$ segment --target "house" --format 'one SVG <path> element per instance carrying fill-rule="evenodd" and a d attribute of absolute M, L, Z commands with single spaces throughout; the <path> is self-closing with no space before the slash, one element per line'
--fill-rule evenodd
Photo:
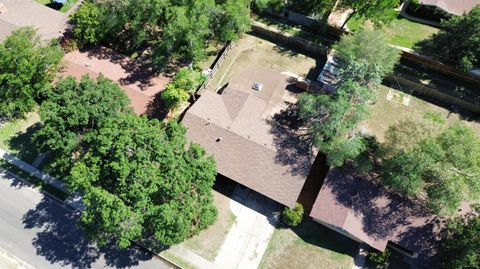
<path fill-rule="evenodd" d="M 245 70 L 233 78 L 225 88 L 216 93 L 212 91 L 206 91 L 201 96 L 186 113 L 182 121 L 187 129 L 187 137 L 192 141 L 198 143 L 204 147 L 208 154 L 212 154 L 216 161 L 218 173 L 270 198 L 286 206 L 293 206 L 298 199 L 314 162 L 316 154 L 287 123 L 281 119 L 287 108 L 297 100 L 297 91 L 291 87 L 291 80 L 288 76 L 271 70 L 261 69 Z M 262 83 L 262 90 L 252 88 L 255 83 Z"/>
<path fill-rule="evenodd" d="M 137 114 L 146 114 L 154 101 L 156 95 L 165 88 L 170 79 L 162 74 L 156 74 L 152 70 L 145 68 L 139 63 L 123 55 L 105 47 L 96 47 L 88 50 L 80 51 L 76 50 L 68 53 L 64 56 L 63 63 L 63 67 L 57 76 L 64 77 L 72 76 L 78 79 L 85 75 L 89 75 L 92 78 L 97 78 L 100 74 L 118 83 L 130 99 L 132 109 Z"/>
<path fill-rule="evenodd" d="M 448 13 L 456 15 L 462 15 L 465 13 L 467 13 L 472 10 L 475 6 L 480 5 L 480 0 L 419 0 L 420 5 L 434 6 L 443 10 Z"/>
<path fill-rule="evenodd" d="M 421 268 L 436 268 L 437 252 L 442 229 L 445 225 L 444 221 L 424 208 L 419 204 L 388 191 L 379 183 L 376 175 L 355 172 L 352 168 L 333 168 L 328 174 L 317 197 L 310 215 L 316 221 L 356 241 L 366 243 L 371 247 L 383 252 L 387 247 L 403 255 L 407 259 Z"/>
<path fill-rule="evenodd" d="M 38 33 L 41 37 L 46 39 L 57 38 L 63 35 L 63 32 L 66 28 L 68 19 L 67 15 L 52 9 L 33 0 L 1 0 L 2 7 L 0 13 L 0 41 L 4 40 L 12 31 L 19 27 L 32 26 L 38 30 Z"/>

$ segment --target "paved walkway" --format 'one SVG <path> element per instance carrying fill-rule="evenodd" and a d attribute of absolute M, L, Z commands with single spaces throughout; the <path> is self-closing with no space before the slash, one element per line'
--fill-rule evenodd
<path fill-rule="evenodd" d="M 0 268 L 5 269 L 35 269 L 34 267 L 8 252 L 4 249 L 0 247 Z"/>
<path fill-rule="evenodd" d="M 58 189 L 66 193 L 68 192 L 66 187 L 64 183 L 56 179 L 49 175 L 44 173 L 33 166 L 23 161 L 8 153 L 4 150 L 0 148 L 0 159 L 3 159 L 21 169 L 33 176 Z"/>
<path fill-rule="evenodd" d="M 238 186 L 233 193 L 230 203 L 231 210 L 236 217 L 236 222 L 230 230 L 214 262 L 211 262 L 183 247 L 179 246 L 170 247 L 169 251 L 185 260 L 189 263 L 201 269 L 253 269 L 258 267 L 272 235 L 275 229 L 281 207 L 279 205 L 265 197 L 246 188 Z"/>
<path fill-rule="evenodd" d="M 234 192 L 233 197 L 230 204 L 232 212 L 236 215 L 236 222 L 232 227 L 228 234 L 214 263 L 214 268 L 233 268 L 237 269 L 250 268 L 257 268 L 268 245 L 270 239 L 275 229 L 275 226 L 278 221 L 278 216 L 275 212 L 280 212 L 280 206 L 267 198 L 246 188 L 238 186 Z"/>

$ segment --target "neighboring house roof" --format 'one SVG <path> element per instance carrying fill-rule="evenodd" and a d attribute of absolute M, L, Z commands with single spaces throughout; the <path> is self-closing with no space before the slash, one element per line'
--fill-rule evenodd
<path fill-rule="evenodd" d="M 384 251 L 389 241 L 409 250 L 418 255 L 415 259 L 418 264 L 427 267 L 435 263 L 439 240 L 439 234 L 443 225 L 441 220 L 423 207 L 386 190 L 378 182 L 374 175 L 356 173 L 349 168 L 331 170 L 327 176 L 311 212 L 310 216 L 325 223 L 339 227 L 351 235 L 380 251 Z"/>
<path fill-rule="evenodd" d="M 247 70 L 233 79 L 221 94 L 206 91 L 187 112 L 182 121 L 187 128 L 187 135 L 189 139 L 202 145 L 208 153 L 213 155 L 216 161 L 218 172 L 276 201 L 288 206 L 293 206 L 298 198 L 315 157 L 315 152 L 311 151 L 294 131 L 278 123 L 274 115 L 278 115 L 291 104 L 296 102 L 296 94 L 288 90 L 288 77 L 271 70 Z M 252 86 L 256 81 L 265 85 L 261 91 L 253 90 Z"/>
<path fill-rule="evenodd" d="M 480 0 L 419 0 L 420 4 L 434 6 L 440 8 L 449 13 L 457 15 L 462 15 L 465 13 L 467 13 L 472 10 L 475 6 L 480 5 Z"/>
<path fill-rule="evenodd" d="M 28 26 L 32 26 L 37 29 L 40 36 L 47 39 L 60 37 L 65 29 L 68 17 L 64 14 L 39 3 L 33 0 L 1 0 L 5 7 L 6 12 L 0 13 L 0 28 L 3 28 L 6 24 L 9 28 L 8 31 L 0 30 L 0 40 L 3 40 L 14 28 Z"/>
<path fill-rule="evenodd" d="M 59 72 L 59 76 L 67 77 L 72 76 L 79 79 L 84 75 L 88 75 L 93 78 L 98 77 L 100 73 L 112 80 L 118 82 L 129 98 L 134 112 L 138 114 L 144 114 L 147 110 L 155 95 L 164 89 L 169 80 L 166 76 L 154 74 L 134 61 L 125 56 L 107 48 L 101 47 L 81 52 L 77 50 L 66 54 L 64 57 L 64 68 Z"/>

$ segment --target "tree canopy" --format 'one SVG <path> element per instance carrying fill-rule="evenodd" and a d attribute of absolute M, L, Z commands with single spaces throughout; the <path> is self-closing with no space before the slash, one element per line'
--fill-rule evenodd
<path fill-rule="evenodd" d="M 106 44 L 120 52 L 129 53 L 146 50 L 150 52 L 151 59 L 159 68 L 172 60 L 180 60 L 197 61 L 203 59 L 206 55 L 206 48 L 210 42 L 223 42 L 237 39 L 240 34 L 248 30 L 250 26 L 250 11 L 246 0 L 224 0 L 220 1 L 208 0 L 149 0 L 145 1 L 127 0 L 118 1 L 110 0 L 94 0 L 81 6 L 72 19 L 74 37 L 84 44 Z"/>
<path fill-rule="evenodd" d="M 175 79 L 167 85 L 166 90 L 162 93 L 161 97 L 164 101 L 167 108 L 170 109 L 175 109 L 179 107 L 183 102 L 188 101 L 189 97 L 194 95 L 197 89 L 205 80 L 205 78 L 202 73 L 196 70 L 188 68 L 185 68 L 176 73 Z"/>
<path fill-rule="evenodd" d="M 335 46 L 336 56 L 339 61 L 339 66 L 336 71 L 340 79 L 351 79 L 363 86 L 380 84 L 384 77 L 392 72 L 396 64 L 400 58 L 400 52 L 389 46 L 385 37 L 381 32 L 377 31 L 364 30 L 354 35 L 343 35 L 341 39 Z"/>
<path fill-rule="evenodd" d="M 37 103 L 42 101 L 50 88 L 50 83 L 56 74 L 60 62 L 63 56 L 63 52 L 57 42 L 51 41 L 42 41 L 33 28 L 29 27 L 25 27 L 14 31 L 4 42 L 0 44 L 0 117 L 13 118 L 20 118 L 33 109 Z"/>
<path fill-rule="evenodd" d="M 86 140 L 100 128 L 106 120 L 116 116 L 120 113 L 129 111 L 129 100 L 120 87 L 112 81 L 101 76 L 95 81 L 85 75 L 78 84 L 74 77 L 62 79 L 57 83 L 40 108 L 40 114 L 44 127 L 39 130 L 36 134 L 36 140 L 41 142 L 41 150 L 45 152 L 52 152 L 57 156 L 56 161 L 59 169 L 68 169 L 70 160 L 73 153 L 82 149 Z"/>
<path fill-rule="evenodd" d="M 336 46 L 337 50 L 335 56 L 338 61 L 338 66 L 335 71 L 339 81 L 336 86 L 336 93 L 327 95 L 322 93 L 306 93 L 301 95 L 298 104 L 299 115 L 304 125 L 307 129 L 307 136 L 318 149 L 325 153 L 329 164 L 335 166 L 341 166 L 345 160 L 357 158 L 367 147 L 366 137 L 356 130 L 357 124 L 368 116 L 368 104 L 376 98 L 376 86 L 381 83 L 383 77 L 391 72 L 399 58 L 399 52 L 387 45 L 380 33 L 372 31 L 364 31 L 354 36 L 344 35 Z"/>
<path fill-rule="evenodd" d="M 288 0 L 288 6 L 292 9 L 301 13 L 308 15 L 314 15 L 319 18 L 324 18 L 329 15 L 335 5 L 336 0 Z"/>
<path fill-rule="evenodd" d="M 214 222 L 216 214 L 211 191 L 216 175 L 215 163 L 212 157 L 207 157 L 205 152 L 199 145 L 188 143 L 183 126 L 175 121 L 163 123 L 134 115 L 130 108 L 126 95 L 115 83 L 101 76 L 95 81 L 86 76 L 79 82 L 72 78 L 60 80 L 40 109 L 40 114 L 44 125 L 37 135 L 43 150 L 50 152 L 53 157 L 53 168 L 59 171 L 72 192 L 79 192 L 83 194 L 86 208 L 82 213 L 81 223 L 88 235 L 100 244 L 104 244 L 114 239 L 120 247 L 128 247 L 132 241 L 143 238 L 154 238 L 159 243 L 168 245 L 178 243 L 205 228 Z"/>
<path fill-rule="evenodd" d="M 459 217 L 448 223 L 447 228 L 447 237 L 443 240 L 440 255 L 442 268 L 449 269 L 457 269 L 480 268 L 480 217 L 474 215 L 464 219 Z"/>
<path fill-rule="evenodd" d="M 355 15 L 357 15 L 368 19 L 377 25 L 382 23 L 387 22 L 392 19 L 392 15 L 393 9 L 398 7 L 400 4 L 400 0 L 367 0 L 363 1 L 355 0 L 340 0 L 340 6 L 347 8 L 351 8 L 353 11 L 345 21 L 341 28 L 343 28 L 351 18 Z"/>
<path fill-rule="evenodd" d="M 462 16 L 453 16 L 448 20 L 441 21 L 441 30 L 430 39 L 420 43 L 417 47 L 427 53 L 442 61 L 445 61 L 454 65 L 463 70 L 468 71 L 480 65 L 480 7 L 477 6 L 468 13 Z"/>
<path fill-rule="evenodd" d="M 460 123 L 455 124 L 442 130 L 438 127 L 409 120 L 400 122 L 390 127 L 385 136 L 386 151 L 382 166 L 382 181 L 389 186 L 410 197 L 414 197 L 421 200 L 431 209 L 437 213 L 451 213 L 457 210 L 461 202 L 480 198 L 480 139 L 472 129 Z"/>

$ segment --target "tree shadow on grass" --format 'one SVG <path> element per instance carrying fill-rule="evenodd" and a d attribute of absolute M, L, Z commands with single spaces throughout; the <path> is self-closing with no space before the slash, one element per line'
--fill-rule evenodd
<path fill-rule="evenodd" d="M 358 243 L 353 240 L 322 225 L 309 218 L 305 218 L 299 226 L 292 228 L 292 231 L 300 237 L 306 243 L 330 250 L 334 252 L 344 254 L 355 258 L 358 248 Z"/>
<path fill-rule="evenodd" d="M 28 163 L 32 163 L 35 159 L 39 153 L 37 149 L 38 149 L 34 140 L 34 135 L 41 127 L 41 123 L 37 123 L 27 128 L 26 132 L 21 132 L 17 133 L 13 136 L 8 141 L 10 148 L 18 152 L 16 155 L 19 158 L 27 162 Z"/>
<path fill-rule="evenodd" d="M 33 209 L 29 210 L 23 217 L 23 222 L 25 229 L 34 229 L 38 231 L 36 237 L 31 241 L 37 252 L 37 255 L 45 257 L 50 263 L 54 263 L 75 268 L 90 268 L 103 256 L 106 266 L 114 268 L 127 268 L 138 265 L 140 261 L 150 260 L 153 256 L 135 247 L 123 250 L 118 249 L 113 243 L 103 247 L 99 248 L 85 237 L 84 233 L 78 228 L 78 214 L 66 209 L 56 202 L 48 198 L 44 197 L 42 201 Z"/>

